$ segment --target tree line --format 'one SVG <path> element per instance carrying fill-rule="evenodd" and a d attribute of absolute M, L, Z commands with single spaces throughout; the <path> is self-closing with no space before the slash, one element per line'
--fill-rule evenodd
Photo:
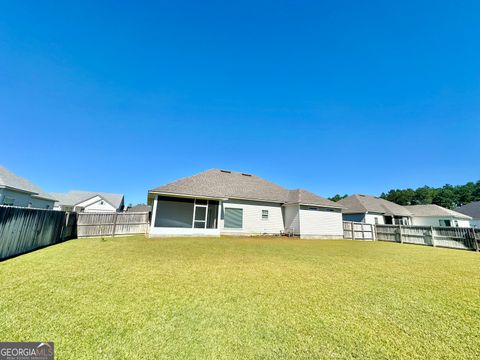
<path fill-rule="evenodd" d="M 480 180 L 476 182 L 469 182 L 463 185 L 453 185 L 447 184 L 442 187 L 437 188 L 426 186 L 420 187 L 416 189 L 392 189 L 386 193 L 382 193 L 380 197 L 389 201 L 402 205 L 411 205 L 434 204 L 442 206 L 446 208 L 452 209 L 474 201 L 480 201 Z M 338 201 L 348 196 L 337 194 L 329 199 L 333 201 Z"/>

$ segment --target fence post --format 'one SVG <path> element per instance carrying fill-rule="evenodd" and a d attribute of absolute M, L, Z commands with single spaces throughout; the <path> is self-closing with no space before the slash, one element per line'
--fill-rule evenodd
<path fill-rule="evenodd" d="M 478 242 L 476 237 L 476 233 L 474 228 L 470 228 L 470 232 L 473 239 L 474 244 L 473 249 L 474 250 L 478 252 L 480 251 Z"/>
<path fill-rule="evenodd" d="M 116 236 L 115 235 L 116 226 L 117 222 L 118 212 L 113 213 L 115 214 L 114 216 L 114 220 L 112 232 L 112 237 Z"/>
<path fill-rule="evenodd" d="M 352 240 L 355 240 L 355 232 L 354 227 L 354 223 L 352 220 L 351 224 L 352 234 Z"/>
<path fill-rule="evenodd" d="M 432 245 L 434 247 L 436 247 L 435 240 L 434 229 L 432 225 L 430 228 L 431 235 L 431 239 Z"/>
<path fill-rule="evenodd" d="M 399 225 L 399 231 L 400 239 L 400 243 L 404 244 L 403 243 L 403 238 L 402 229 L 402 225 Z"/>
<path fill-rule="evenodd" d="M 372 240 L 377 241 L 377 236 L 378 238 L 377 231 L 377 224 L 373 225 L 374 224 L 371 224 L 372 228 L 372 232 L 374 239 Z"/>

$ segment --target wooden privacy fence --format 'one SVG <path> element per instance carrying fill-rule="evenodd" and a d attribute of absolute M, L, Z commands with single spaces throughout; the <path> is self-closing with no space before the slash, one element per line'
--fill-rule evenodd
<path fill-rule="evenodd" d="M 148 232 L 149 218 L 149 212 L 136 212 L 134 213 L 79 213 L 78 216 L 77 231 L 78 237 L 112 236 L 119 235 L 140 234 Z"/>
<path fill-rule="evenodd" d="M 356 222 L 343 221 L 343 225 L 344 235 L 344 239 L 363 240 L 374 240 L 374 229 L 372 224 L 368 224 Z"/>
<path fill-rule="evenodd" d="M 76 214 L 59 211 L 7 206 L 0 206 L 0 260 L 43 247 L 61 242 L 71 238 L 76 237 Z"/>
<path fill-rule="evenodd" d="M 404 243 L 443 247 L 459 249 L 466 249 L 479 251 L 480 229 L 467 228 L 445 227 L 417 226 L 389 225 L 375 225 L 376 233 L 376 238 L 379 240 Z"/>

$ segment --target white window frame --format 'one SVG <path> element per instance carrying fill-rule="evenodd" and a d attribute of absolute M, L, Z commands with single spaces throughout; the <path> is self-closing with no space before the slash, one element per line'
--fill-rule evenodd
<path fill-rule="evenodd" d="M 262 221 L 268 221 L 269 219 L 269 210 L 267 209 L 262 209 L 262 213 L 261 215 Z"/>
<path fill-rule="evenodd" d="M 207 222 L 208 216 L 208 207 L 209 201 L 204 199 L 198 199 L 201 200 L 205 200 L 206 202 L 206 204 L 197 204 L 197 199 L 195 199 L 194 202 L 194 211 L 193 215 L 192 228 L 197 229 L 206 229 Z M 205 208 L 205 220 L 196 220 L 196 216 L 197 208 L 198 208 L 201 207 Z M 202 222 L 204 223 L 204 227 L 195 227 L 195 223 L 197 222 Z"/>

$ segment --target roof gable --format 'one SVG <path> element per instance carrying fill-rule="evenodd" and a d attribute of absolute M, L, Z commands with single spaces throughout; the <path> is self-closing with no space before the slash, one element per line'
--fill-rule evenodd
<path fill-rule="evenodd" d="M 102 198 L 114 207 L 118 209 L 121 205 L 124 198 L 124 194 L 117 194 L 111 193 L 99 192 L 81 191 L 74 190 L 64 193 L 53 193 L 58 200 L 59 205 L 71 206 L 75 206 L 84 202 L 92 199 L 98 196 Z"/>

